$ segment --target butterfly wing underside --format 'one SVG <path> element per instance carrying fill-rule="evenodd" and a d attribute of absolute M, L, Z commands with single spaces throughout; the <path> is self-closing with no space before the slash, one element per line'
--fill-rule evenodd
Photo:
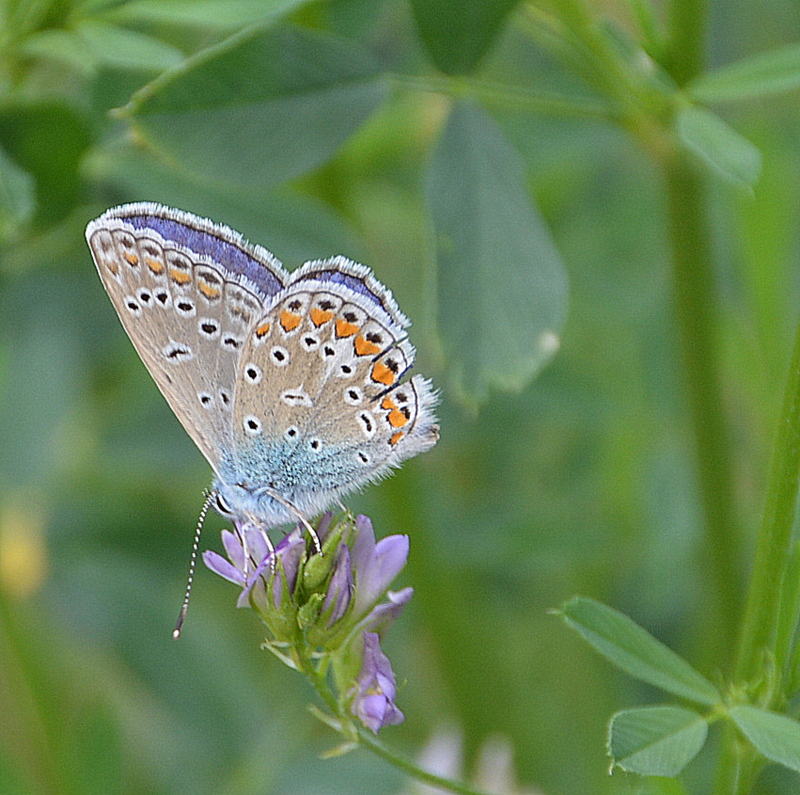
<path fill-rule="evenodd" d="M 113 208 L 88 225 L 86 235 L 98 272 L 130 339 L 172 409 L 217 474 L 214 488 L 235 515 L 272 526 L 302 515 L 310 517 L 330 506 L 338 497 L 381 476 L 406 459 L 435 445 L 439 435 L 433 412 L 437 399 L 428 380 L 419 375 L 408 377 L 416 354 L 404 331 L 409 324 L 389 292 L 366 267 L 341 257 L 307 263 L 290 275 L 267 250 L 250 244 L 232 229 L 184 212 L 148 202 Z"/>
<path fill-rule="evenodd" d="M 415 350 L 406 338 L 407 321 L 390 295 L 367 268 L 340 257 L 303 266 L 294 274 L 285 292 L 277 296 L 247 334 L 239 361 L 234 416 L 235 457 L 242 468 L 236 477 L 259 471 L 269 478 L 263 485 L 280 493 L 300 510 L 313 514 L 339 496 L 381 476 L 404 459 L 433 446 L 439 434 L 431 411 L 435 401 L 429 382 L 421 376 L 404 379 L 414 360 Z"/>
<path fill-rule="evenodd" d="M 248 246 L 232 231 L 186 214 L 156 205 L 144 204 L 115 208 L 91 223 L 87 229 L 87 238 L 98 272 L 124 327 L 146 367 L 179 420 L 216 472 L 220 468 L 222 452 L 232 446 L 232 415 L 241 350 L 249 328 L 272 293 L 280 292 L 287 277 L 280 265 L 267 251 Z"/>

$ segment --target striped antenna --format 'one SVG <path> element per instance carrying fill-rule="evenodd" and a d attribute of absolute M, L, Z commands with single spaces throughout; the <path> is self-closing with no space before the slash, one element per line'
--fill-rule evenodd
<path fill-rule="evenodd" d="M 174 629 L 172 635 L 174 639 L 178 639 L 181 634 L 183 624 L 187 614 L 191 591 L 193 583 L 199 546 L 200 537 L 204 521 L 212 501 L 217 495 L 217 491 L 208 491 L 200 513 L 194 536 L 190 561 L 189 571 L 185 593 L 177 621 Z"/>

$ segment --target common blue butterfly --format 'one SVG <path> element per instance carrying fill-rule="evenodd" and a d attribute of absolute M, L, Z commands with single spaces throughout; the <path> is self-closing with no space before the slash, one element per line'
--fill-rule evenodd
<path fill-rule="evenodd" d="M 89 223 L 85 234 L 101 279 L 134 346 L 180 422 L 213 468 L 216 504 L 223 514 L 267 528 L 303 517 L 312 518 L 347 493 L 381 477 L 404 460 L 432 447 L 439 437 L 433 410 L 437 399 L 429 381 L 420 375 L 408 376 L 416 354 L 405 333 L 409 323 L 392 296 L 368 268 L 340 256 L 306 263 L 290 274 L 268 250 L 249 243 L 233 230 L 186 212 L 151 203 L 135 203 L 113 208 Z"/>

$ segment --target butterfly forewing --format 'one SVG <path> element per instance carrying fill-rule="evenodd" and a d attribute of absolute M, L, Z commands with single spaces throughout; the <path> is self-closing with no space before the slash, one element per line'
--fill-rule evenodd
<path fill-rule="evenodd" d="M 136 205 L 115 211 L 129 211 L 121 217 L 107 214 L 89 225 L 87 237 L 97 268 L 125 329 L 171 408 L 214 469 L 218 470 L 222 452 L 231 447 L 231 423 L 238 359 L 251 322 L 263 309 L 263 299 L 253 286 L 243 286 L 245 279 L 222 268 L 202 251 L 195 251 L 156 230 L 160 217 L 143 215 L 151 207 Z M 153 226 L 142 225 L 142 218 L 152 217 Z M 171 232 L 180 223 L 171 218 Z M 195 249 L 204 238 L 195 236 Z"/>

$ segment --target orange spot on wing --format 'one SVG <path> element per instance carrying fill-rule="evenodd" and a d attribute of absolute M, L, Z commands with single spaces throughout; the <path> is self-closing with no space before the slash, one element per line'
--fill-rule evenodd
<path fill-rule="evenodd" d="M 209 299 L 214 299 L 219 297 L 221 292 L 219 288 L 200 282 L 199 287 L 200 291 Z"/>
<path fill-rule="evenodd" d="M 389 441 L 390 445 L 396 445 L 401 439 L 404 436 L 403 432 L 398 431 L 391 436 Z"/>
<path fill-rule="evenodd" d="M 356 354 L 360 356 L 380 354 L 381 349 L 378 345 L 366 339 L 361 335 L 356 337 L 354 344 Z"/>
<path fill-rule="evenodd" d="M 381 403 L 381 408 L 386 410 L 390 410 L 397 409 L 396 405 L 391 397 L 387 395 Z"/>
<path fill-rule="evenodd" d="M 191 275 L 184 271 L 177 269 L 173 268 L 170 272 L 170 276 L 173 281 L 180 285 L 188 284 L 191 280 Z"/>
<path fill-rule="evenodd" d="M 395 373 L 384 364 L 381 362 L 376 362 L 373 367 L 371 373 L 371 377 L 373 381 L 389 386 L 393 384 L 395 379 Z"/>
<path fill-rule="evenodd" d="M 351 336 L 359 330 L 360 327 L 341 318 L 336 321 L 336 334 L 338 338 L 342 338 Z"/>
<path fill-rule="evenodd" d="M 147 257 L 146 256 L 145 261 L 147 266 L 153 273 L 158 275 L 164 272 L 164 265 L 160 261 Z"/>
<path fill-rule="evenodd" d="M 401 427 L 408 422 L 408 418 L 404 412 L 399 409 L 395 408 L 388 415 L 388 420 L 391 426 L 397 428 Z"/>
<path fill-rule="evenodd" d="M 123 256 L 127 262 L 131 265 L 137 265 L 139 262 L 139 258 L 136 254 L 129 252 L 125 252 Z"/>
<path fill-rule="evenodd" d="M 255 333 L 258 338 L 262 338 L 268 334 L 271 328 L 271 322 L 266 322 L 256 328 Z"/>
<path fill-rule="evenodd" d="M 280 320 L 280 324 L 285 331 L 289 332 L 295 329 L 300 325 L 302 318 L 301 316 L 287 310 L 281 311 Z"/>
<path fill-rule="evenodd" d="M 329 310 L 323 310 L 318 307 L 311 308 L 310 314 L 312 321 L 316 327 L 318 327 L 329 321 L 333 316 L 333 312 Z"/>

